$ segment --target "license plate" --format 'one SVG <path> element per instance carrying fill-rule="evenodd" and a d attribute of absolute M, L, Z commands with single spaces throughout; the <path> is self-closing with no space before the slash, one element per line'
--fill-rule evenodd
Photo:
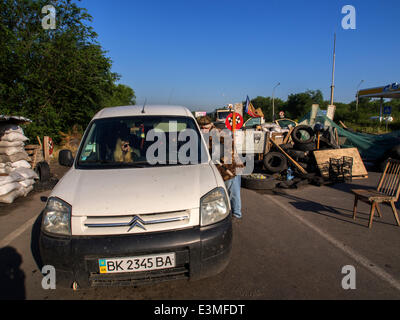
<path fill-rule="evenodd" d="M 142 256 L 132 257 L 117 258 L 113 258 L 99 259 L 99 267 L 100 273 L 104 274 L 109 273 L 115 273 L 134 272 L 154 270 L 172 268 L 176 266 L 175 257 L 175 253 L 170 253 L 166 254 L 162 254 Z"/>

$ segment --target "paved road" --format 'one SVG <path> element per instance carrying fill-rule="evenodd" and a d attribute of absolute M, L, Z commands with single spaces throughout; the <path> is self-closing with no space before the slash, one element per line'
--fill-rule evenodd
<path fill-rule="evenodd" d="M 37 238 L 37 218 L 43 207 L 39 196 L 48 195 L 48 191 L 31 195 L 25 199 L 20 199 L 13 205 L 0 208 L 0 286 L 6 290 L 1 290 L 0 298 L 49 299 L 400 299 L 400 228 L 396 227 L 392 213 L 388 207 L 383 208 L 383 218 L 374 223 L 372 230 L 367 229 L 368 205 L 359 205 L 360 217 L 355 223 L 351 218 L 353 199 L 349 192 L 350 188 L 376 185 L 378 174 L 371 174 L 369 180 L 358 180 L 349 185 L 342 185 L 318 187 L 308 186 L 299 190 L 289 190 L 275 194 L 242 189 L 244 220 L 234 222 L 234 240 L 231 262 L 223 274 L 198 282 L 178 281 L 137 288 L 100 288 L 75 291 L 65 289 L 43 290 L 41 286 L 42 277 L 33 257 L 38 253 L 35 245 Z M 356 272 L 356 290 L 344 290 L 341 285 L 344 275 L 340 272 L 345 265 L 354 265 Z M 14 276 L 12 280 L 9 275 L 12 268 Z"/>

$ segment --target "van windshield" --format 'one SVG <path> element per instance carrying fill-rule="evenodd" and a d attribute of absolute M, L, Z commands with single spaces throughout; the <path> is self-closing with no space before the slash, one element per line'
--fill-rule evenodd
<path fill-rule="evenodd" d="M 82 168 L 99 168 L 136 167 L 186 165 L 204 163 L 208 161 L 208 152 L 201 139 L 201 135 L 195 122 L 192 118 L 186 117 L 158 116 L 136 116 L 132 117 L 105 118 L 93 121 L 89 126 L 77 156 L 77 167 Z"/>

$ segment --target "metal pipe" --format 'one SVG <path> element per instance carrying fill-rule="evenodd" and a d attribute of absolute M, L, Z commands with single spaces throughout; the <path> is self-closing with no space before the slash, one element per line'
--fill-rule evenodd
<path fill-rule="evenodd" d="M 363 80 L 361 80 L 357 87 L 356 102 L 356 111 L 358 111 L 359 97 L 359 89 L 360 85 L 365 81 Z"/>

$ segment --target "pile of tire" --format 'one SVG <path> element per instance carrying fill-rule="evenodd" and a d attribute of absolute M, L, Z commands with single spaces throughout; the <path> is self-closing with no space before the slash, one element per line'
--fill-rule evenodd
<path fill-rule="evenodd" d="M 315 160 L 311 152 L 317 149 L 317 133 L 311 126 L 303 125 L 299 125 L 293 129 L 291 136 L 293 143 L 283 144 L 279 146 L 303 168 L 308 172 L 316 172 L 316 167 Z M 271 173 L 281 173 L 288 168 L 288 161 L 285 155 L 277 150 L 275 150 L 265 155 L 263 160 L 264 168 Z M 330 142 L 330 134 L 328 130 L 319 130 L 319 150 L 332 149 L 336 147 Z"/>
<path fill-rule="evenodd" d="M 305 125 L 299 125 L 293 129 L 291 136 L 293 143 L 281 144 L 280 147 L 303 168 L 309 173 L 307 175 L 299 174 L 293 180 L 287 181 L 286 176 L 289 166 L 296 173 L 296 168 L 288 162 L 287 156 L 277 148 L 264 155 L 263 162 L 263 173 L 248 175 L 250 176 L 242 176 L 242 187 L 257 190 L 265 190 L 277 188 L 298 188 L 307 184 L 322 185 L 323 178 L 317 176 L 317 168 L 312 151 L 317 150 L 317 133 L 312 127 Z M 319 149 L 322 150 L 337 148 L 331 142 L 329 130 L 319 130 Z"/>

